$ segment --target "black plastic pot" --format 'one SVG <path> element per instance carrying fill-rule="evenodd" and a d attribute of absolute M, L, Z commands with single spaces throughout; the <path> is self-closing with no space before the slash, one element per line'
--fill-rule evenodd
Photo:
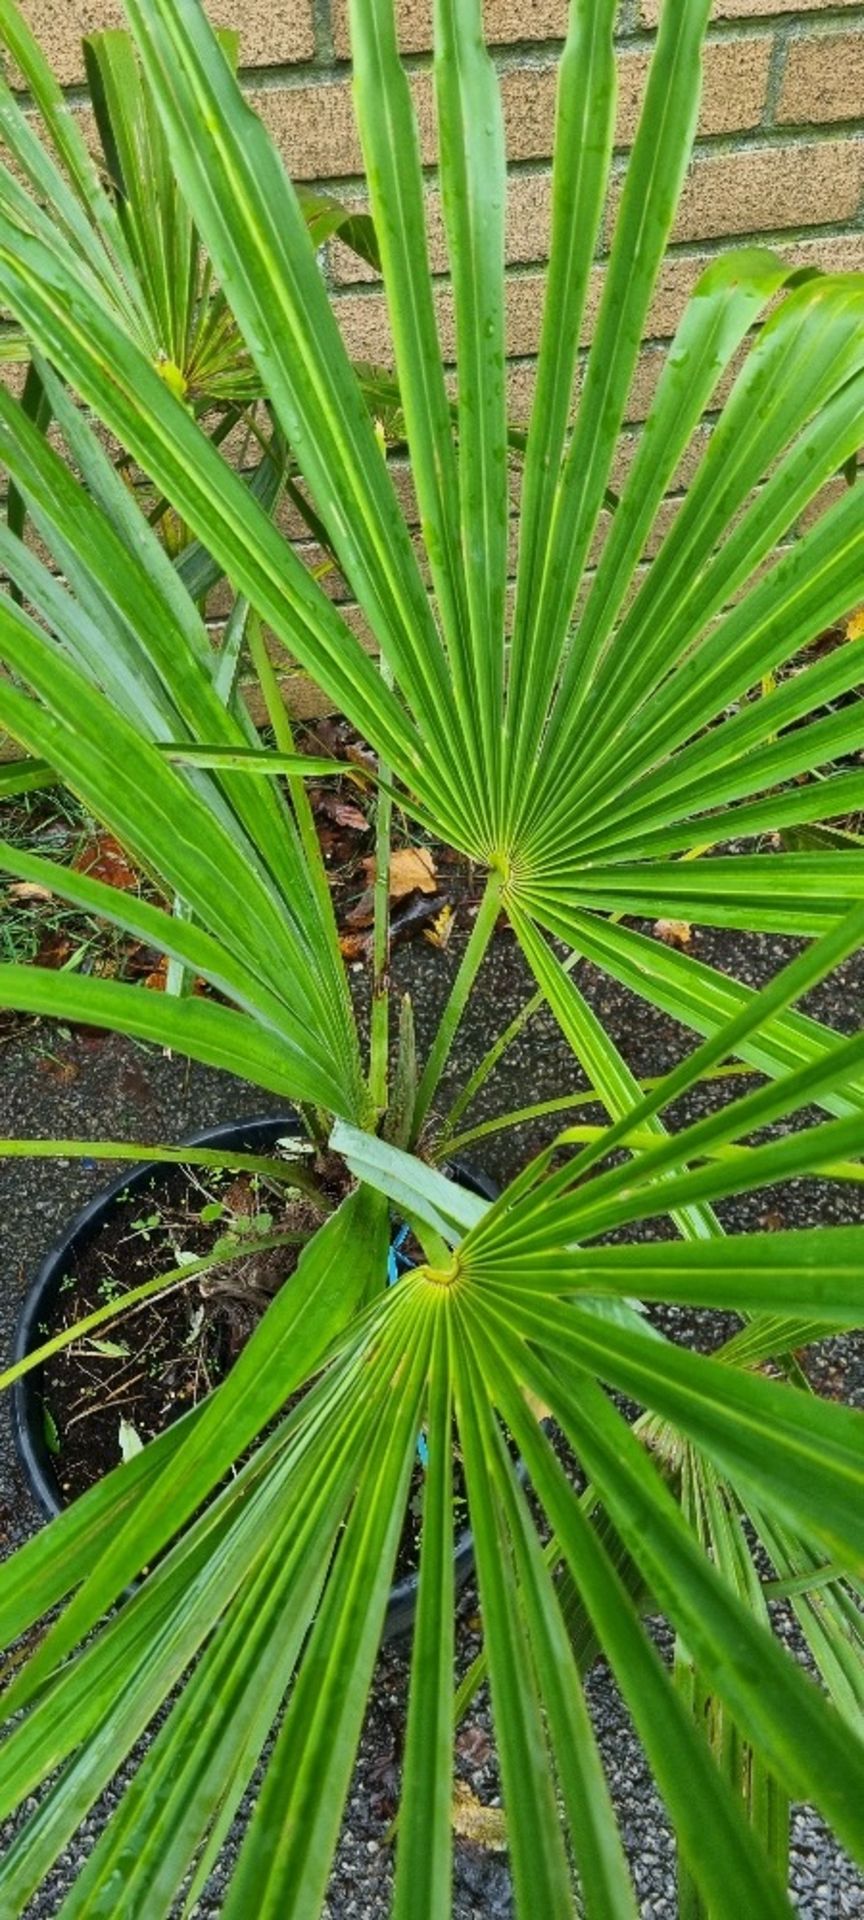
<path fill-rule="evenodd" d="M 42 1330 L 50 1321 L 64 1280 L 75 1257 L 100 1234 L 118 1196 L 138 1190 L 171 1174 L 175 1163 L 149 1162 L 124 1171 L 104 1189 L 77 1215 L 43 1261 L 27 1293 L 17 1327 L 12 1360 L 18 1361 L 45 1342 Z M 54 1462 L 46 1441 L 41 1369 L 32 1370 L 13 1385 L 13 1425 L 15 1441 L 26 1477 L 39 1505 L 51 1519 L 61 1511 L 64 1504 Z M 237 1153 L 266 1153 L 285 1134 L 302 1132 L 295 1114 L 225 1124 L 190 1137 L 182 1145 L 220 1148 Z M 417 1603 L 418 1575 L 412 1574 L 392 1587 L 387 1612 L 384 1638 L 396 1638 L 412 1629 Z M 473 1568 L 473 1539 L 466 1529 L 457 1540 L 454 1555 L 454 1582 L 457 1591 L 464 1585 Z M 493 1182 L 456 1164 L 450 1170 L 461 1185 L 485 1198 L 493 1199 L 498 1191 Z"/>

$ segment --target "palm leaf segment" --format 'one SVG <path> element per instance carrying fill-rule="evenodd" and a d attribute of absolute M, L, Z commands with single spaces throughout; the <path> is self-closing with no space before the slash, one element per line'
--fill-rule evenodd
<path fill-rule="evenodd" d="M 202 413 L 205 408 L 239 409 L 262 396 L 260 378 L 221 291 L 214 284 L 212 261 L 203 249 L 179 187 L 158 113 L 128 31 L 112 30 L 89 35 L 82 43 L 87 79 L 101 150 L 98 161 L 91 155 L 77 115 L 72 114 L 38 44 L 14 0 L 9 0 L 2 17 L 3 44 L 23 80 L 37 113 L 25 113 L 6 76 L 0 78 L 0 125 L 23 189 L 17 203 L 19 217 L 34 222 L 42 234 L 58 229 L 116 317 L 155 366 L 172 390 Z M 319 246 L 336 231 L 375 266 L 378 258 L 370 220 L 349 212 L 328 196 L 301 190 L 304 217 Z M 9 331 L 2 338 L 3 359 L 27 359 L 27 338 Z M 219 33 L 220 46 L 232 64 L 237 63 L 237 34 Z"/>
<path fill-rule="evenodd" d="M 3 1899 L 19 1911 L 182 1675 L 188 1680 L 64 1907 L 68 1914 L 115 1911 L 118 1872 L 129 1912 L 168 1913 L 198 1897 L 297 1670 L 227 1910 L 304 1917 L 321 1904 L 375 1659 L 420 1423 L 430 1456 L 395 1896 L 399 1916 L 449 1912 L 453 1748 L 450 1439 L 456 1422 L 471 1506 L 517 1899 L 524 1914 L 573 1912 L 572 1856 L 585 1912 L 603 1920 L 637 1910 L 585 1703 L 577 1648 L 586 1635 L 611 1663 L 677 1828 L 683 1873 L 717 1915 L 788 1913 L 779 1859 L 764 1852 L 765 1808 L 814 1799 L 852 1852 L 864 1859 L 860 1597 L 864 1563 L 860 1418 L 751 1371 L 803 1335 L 864 1322 L 858 1232 L 723 1241 L 711 1207 L 727 1193 L 807 1170 L 859 1178 L 861 1054 L 794 1010 L 801 994 L 860 941 L 860 859 L 718 857 L 704 868 L 673 856 L 860 805 L 856 777 L 787 785 L 858 740 L 845 708 L 811 721 L 858 679 L 847 650 L 806 668 L 758 702 L 749 693 L 858 597 L 863 508 L 854 490 L 778 560 L 775 550 L 861 438 L 862 288 L 851 278 L 792 279 L 782 261 L 750 250 L 708 270 L 686 312 L 596 570 L 586 574 L 695 118 L 706 3 L 666 11 L 604 279 L 595 343 L 581 369 L 579 346 L 614 132 L 613 3 L 575 0 L 561 73 L 548 308 L 523 477 L 515 610 L 507 613 L 509 514 L 502 273 L 505 182 L 500 103 L 475 4 L 435 7 L 441 184 L 457 307 L 457 433 L 441 358 L 426 259 L 422 177 L 390 0 L 353 0 L 358 105 L 432 592 L 430 596 L 323 287 L 300 207 L 194 0 L 129 0 L 129 13 L 183 193 L 330 541 L 396 682 L 393 690 L 106 300 L 100 265 L 6 173 L 0 187 L 0 285 L 30 341 L 82 486 L 13 401 L 2 401 L 3 460 L 66 584 L 6 535 L 3 559 L 23 598 L 2 612 L 2 721 L 84 795 L 194 917 L 115 899 L 84 876 L 55 878 L 215 983 L 232 1006 L 180 1000 L 147 1012 L 148 994 L 73 978 L 54 991 L 52 1008 L 160 1037 L 363 1126 L 370 1118 L 331 915 L 304 843 L 304 816 L 231 767 L 170 764 L 157 741 L 249 745 L 249 725 L 221 699 L 196 607 L 61 386 L 61 375 L 153 478 L 242 594 L 370 739 L 443 837 L 493 868 L 524 951 L 614 1125 L 597 1136 L 567 1135 L 490 1210 L 351 1123 L 334 1136 L 361 1185 L 316 1237 L 219 1395 L 108 1480 L 12 1561 L 0 1593 L 5 1639 L 69 1602 L 12 1684 L 0 1783 L 4 1811 L 49 1783 L 2 1869 Z M 543 937 L 556 934 L 704 1036 L 694 1061 L 645 1099 Z M 673 898 L 683 918 L 820 935 L 815 947 L 761 998 L 616 924 Z M 742 1543 L 743 1513 L 789 1586 L 831 1705 L 772 1642 Z M 660 1115 L 700 1072 L 732 1055 L 760 1066 L 768 1086 L 694 1129 L 666 1137 Z M 647 1331 L 637 1298 L 734 1308 L 749 1324 L 718 1358 L 692 1356 Z M 760 321 L 677 520 L 644 581 L 639 564 L 654 517 L 704 411 Z M 387 1198 L 409 1210 L 438 1259 L 382 1298 Z M 625 1564 L 678 1629 L 681 1669 L 672 1680 L 640 1625 Z M 552 1410 L 593 1483 L 578 1501 L 525 1403 L 525 1388 Z M 556 1582 L 513 1471 L 504 1429 L 518 1444 L 557 1538 Z M 670 1211 L 684 1237 L 669 1247 L 599 1245 L 613 1229 Z M 757 1129 L 817 1103 L 833 1118 L 766 1147 L 742 1145 Z M 300 1383 L 313 1388 L 225 1485 L 223 1479 Z M 8 969 L 4 1003 L 42 1008 L 40 982 Z M 651 1417 L 636 1436 L 596 1383 L 636 1398 Z M 692 1705 L 708 1697 L 726 1743 L 717 1766 Z M 729 1786 L 728 1741 L 746 1755 L 747 1809 Z M 113 1618 L 105 1612 L 145 1564 L 153 1570 Z"/>
<path fill-rule="evenodd" d="M 430 600 L 313 256 L 304 218 L 264 130 L 242 102 L 231 72 L 195 7 L 130 9 L 184 190 L 344 573 L 395 675 L 401 701 L 381 690 L 357 643 L 229 476 L 179 407 L 149 379 L 89 274 L 9 177 L 4 188 L 6 296 L 36 342 L 128 445 L 303 664 L 373 738 L 454 845 L 502 870 L 509 894 L 550 930 L 579 937 L 596 910 L 653 915 L 660 900 L 688 920 L 815 933 L 860 886 L 859 859 L 787 857 L 755 870 L 748 856 L 723 856 L 706 866 L 674 856 L 854 808 L 858 776 L 833 775 L 801 792 L 787 784 L 800 770 L 837 759 L 855 728 L 845 707 L 810 731 L 799 724 L 856 683 L 854 648 L 808 667 L 760 702 L 747 697 L 857 597 L 861 506 L 853 489 L 787 550 L 778 546 L 861 441 L 861 284 L 853 276 L 795 276 L 774 256 L 751 249 L 708 268 L 686 309 L 597 568 L 584 576 L 603 510 L 637 355 L 688 155 L 699 90 L 699 51 L 706 8 L 666 9 L 642 125 L 628 169 L 573 432 L 569 427 L 591 258 L 601 219 L 614 124 L 613 6 L 575 7 L 561 72 L 548 311 L 526 454 L 512 638 L 505 613 L 510 504 L 504 381 L 503 248 L 505 181 L 497 84 L 470 8 L 439 8 L 437 65 L 442 195 L 451 251 L 458 326 L 458 430 L 455 442 L 426 261 L 422 177 L 389 3 L 355 8 L 356 97 L 390 303 L 400 388 L 434 598 Z M 644 581 L 639 564 L 658 509 L 704 413 L 754 325 L 768 312 L 709 439 L 683 507 Z M 626 941 L 611 935 L 609 961 L 626 968 Z"/>

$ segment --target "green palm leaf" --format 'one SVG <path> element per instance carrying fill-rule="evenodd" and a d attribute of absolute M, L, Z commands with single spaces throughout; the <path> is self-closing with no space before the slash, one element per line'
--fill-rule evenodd
<path fill-rule="evenodd" d="M 0 1005 L 104 1025 L 187 1052 L 308 1107 L 346 1170 L 346 1196 L 317 1232 L 217 1393 L 12 1559 L 0 1582 L 0 1621 L 13 1639 L 61 1609 L 13 1671 L 0 1767 L 0 1812 L 37 1796 L 0 1870 L 0 1905 L 20 1912 L 167 1701 L 170 1707 L 64 1906 L 71 1916 L 128 1910 L 165 1917 L 196 1902 L 279 1721 L 225 1910 L 306 1917 L 321 1910 L 360 1735 L 422 1431 L 428 1458 L 395 1895 L 398 1920 L 450 1911 L 454 1723 L 453 1449 L 467 1481 L 517 1911 L 633 1920 L 636 1899 L 582 1684 L 595 1648 L 609 1661 L 677 1831 L 683 1897 L 716 1915 L 785 1914 L 783 1796 L 812 1800 L 856 1858 L 864 1857 L 861 1414 L 818 1400 L 789 1348 L 864 1320 L 862 1228 L 724 1237 L 713 1204 L 801 1173 L 861 1182 L 863 1050 L 800 1012 L 800 998 L 861 945 L 861 853 L 757 855 L 738 843 L 860 807 L 861 775 L 833 767 L 861 745 L 854 646 L 801 665 L 801 651 L 860 597 L 864 501 L 854 488 L 798 536 L 802 518 L 864 440 L 862 280 L 797 274 L 758 248 L 711 264 L 686 308 L 593 573 L 589 572 L 638 354 L 695 128 L 707 0 L 664 10 L 640 128 L 618 198 L 613 0 L 572 0 L 558 94 L 552 249 L 531 430 L 520 441 L 505 421 L 505 172 L 498 79 L 482 39 L 480 1 L 436 0 L 434 66 L 444 218 L 456 321 L 455 392 L 444 369 L 427 251 L 425 183 L 392 0 L 351 0 L 355 93 L 376 229 L 291 186 L 197 0 L 127 0 L 134 36 L 97 36 L 88 53 L 111 179 L 105 186 L 13 1 L 1 0 L 0 27 L 28 81 L 42 129 L 0 90 L 0 293 L 35 358 L 23 405 L 0 395 L 0 452 L 13 492 L 0 557 L 13 590 L 0 607 L 0 719 L 31 756 L 0 793 L 59 778 L 122 840 L 144 876 L 129 897 L 4 842 L 1 864 L 155 946 L 214 995 L 175 997 L 92 977 L 0 968 Z M 488 870 L 485 892 L 448 1004 L 419 1075 L 406 1014 L 396 1109 L 385 1115 L 387 1006 L 368 1079 L 303 776 L 341 763 L 295 752 L 262 622 L 380 756 L 379 898 L 394 806 Z M 589 1124 L 569 1127 L 491 1205 L 435 1168 L 436 1099 L 469 993 L 503 909 L 575 1060 Z M 344 350 L 315 248 L 340 230 L 382 270 L 395 344 L 395 376 L 359 377 Z M 672 911 L 697 923 L 818 938 L 759 993 L 619 922 Z M 701 1037 L 688 1061 L 644 1090 L 583 992 L 582 957 Z M 745 1323 L 712 1358 L 684 1350 L 650 1324 L 651 1301 L 737 1312 Z M 345 618 L 273 520 L 284 487 L 356 598 L 360 627 Z M 193 540 L 175 565 L 87 418 L 89 408 Z M 824 1691 L 772 1639 L 754 1539 L 798 1612 Z M 399 406 L 421 516 L 418 536 L 406 524 L 373 415 Z M 248 485 L 222 449 L 240 409 L 260 396 L 261 459 Z M 264 750 L 236 694 L 237 665 L 247 636 L 278 747 Z M 578 360 L 605 203 L 616 228 L 580 389 Z M 412 1277 L 385 1288 L 391 1213 L 411 1225 L 423 1254 Z M 525 455 L 512 635 L 506 614 L 512 458 Z M 591 1486 L 580 1499 L 531 1408 L 550 1407 Z M 214 656 L 203 608 L 222 572 L 237 598 L 221 654 Z M 733 1097 L 680 1125 L 673 1104 L 722 1070 Z M 696 436 L 693 480 L 670 530 L 654 542 L 665 497 Z M 664 1612 L 679 1637 L 670 1673 L 632 1596 Z M 764 1078 L 738 1098 L 727 1069 L 739 1059 Z M 708 434 L 702 422 L 738 355 L 742 364 Z M 387 927 L 378 914 L 375 980 L 384 999 Z M 642 1409 L 636 1432 L 606 1396 L 610 1387 Z M 206 433 L 204 394 L 220 405 L 219 431 Z M 649 1237 L 667 1215 L 678 1238 Z"/>

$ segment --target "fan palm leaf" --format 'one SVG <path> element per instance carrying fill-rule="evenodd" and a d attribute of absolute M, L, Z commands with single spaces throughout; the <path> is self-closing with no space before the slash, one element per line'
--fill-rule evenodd
<path fill-rule="evenodd" d="M 799 1011 L 802 997 L 863 942 L 861 855 L 743 852 L 738 844 L 861 804 L 857 770 L 797 784 L 859 745 L 853 647 L 796 668 L 803 649 L 860 597 L 864 496 L 852 488 L 798 532 L 864 437 L 864 284 L 855 276 L 797 275 L 776 254 L 749 247 L 708 268 L 685 308 L 615 512 L 603 526 L 633 375 L 694 134 L 707 0 L 666 8 L 621 196 L 612 172 L 615 90 L 613 0 L 573 0 L 559 86 L 550 280 L 524 465 L 512 618 L 503 272 L 506 175 L 498 81 L 482 39 L 480 0 L 435 0 L 435 78 L 443 207 L 456 313 L 455 395 L 438 337 L 426 242 L 426 192 L 391 0 L 351 0 L 355 90 L 421 529 L 413 536 L 322 277 L 312 227 L 197 0 L 126 0 L 140 68 L 125 43 L 104 51 L 102 84 L 146 105 L 148 137 L 179 186 L 174 251 L 154 250 L 140 173 L 121 208 L 105 193 L 9 0 L 0 15 L 65 165 L 59 167 L 4 94 L 3 122 L 15 165 L 0 170 L 0 292 L 23 332 L 70 462 L 47 439 L 32 406 L 0 396 L 0 454 L 48 558 L 6 529 L 0 557 L 15 590 L 0 610 L 0 721 L 118 835 L 172 911 L 2 845 L 0 862 L 156 945 L 220 996 L 177 999 L 113 982 L 0 968 L 0 1003 L 134 1032 L 235 1071 L 326 1115 L 352 1190 L 316 1233 L 218 1392 L 11 1559 L 0 1583 L 0 1618 L 11 1641 L 55 1615 L 12 1673 L 0 1770 L 0 1816 L 29 1803 L 0 1872 L 0 1902 L 20 1912 L 167 1700 L 170 1708 L 63 1905 L 68 1915 L 190 1911 L 276 1729 L 227 1898 L 226 1913 L 307 1917 L 322 1907 L 372 1680 L 421 1428 L 429 1454 L 395 1882 L 396 1915 L 442 1920 L 451 1908 L 453 1742 L 452 1448 L 459 1447 L 471 1517 L 517 1910 L 631 1919 L 639 1905 L 585 1697 L 580 1647 L 597 1646 L 615 1676 L 677 1831 L 683 1889 L 713 1915 L 788 1914 L 781 1812 L 791 1798 L 812 1801 L 864 1864 L 862 1415 L 816 1398 L 789 1353 L 801 1340 L 864 1325 L 864 1229 L 724 1236 L 716 1210 L 726 1198 L 803 1174 L 860 1184 L 864 1051 Z M 323 870 L 290 737 L 263 751 L 200 618 L 200 576 L 214 566 L 372 744 L 407 811 L 489 873 L 485 898 L 411 1110 L 387 1136 L 379 1058 L 366 1073 Z M 562 1131 L 490 1206 L 427 1162 L 440 1075 L 502 907 L 603 1117 Z M 260 390 L 366 628 L 359 635 L 272 522 L 276 491 L 245 486 L 164 370 L 165 299 L 188 337 L 198 234 Z M 583 955 L 700 1037 L 681 1066 L 644 1091 L 574 977 Z M 812 940 L 759 994 L 627 925 L 669 908 L 693 922 Z M 175 566 L 111 466 L 87 408 L 183 518 L 199 545 Z M 712 1356 L 686 1351 L 649 1321 L 654 1301 L 737 1313 L 745 1324 Z M 759 1084 L 685 1125 L 671 1104 L 736 1060 L 759 1070 Z M 770 1632 L 768 1599 L 792 1595 L 823 1686 L 816 1686 Z M 610 192 L 615 226 L 590 351 L 579 358 L 594 252 Z M 413 1224 L 423 1258 L 396 1288 L 384 1286 L 391 1209 Z M 644 561 L 659 512 L 697 432 L 695 478 L 650 567 Z M 579 1498 L 534 1410 L 549 1408 L 591 1485 Z M 671 1671 L 639 1616 L 637 1594 L 679 1635 Z M 542 1545 L 514 1448 L 554 1537 Z M 604 1388 L 639 1405 L 635 1429 Z M 678 1237 L 649 1237 L 667 1215 Z"/>

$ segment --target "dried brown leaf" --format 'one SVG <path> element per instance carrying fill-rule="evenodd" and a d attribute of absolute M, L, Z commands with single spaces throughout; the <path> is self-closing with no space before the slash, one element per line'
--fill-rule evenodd
<path fill-rule="evenodd" d="M 398 848 L 392 853 L 390 867 L 390 896 L 399 900 L 415 890 L 430 895 L 437 890 L 437 870 L 431 852 L 424 848 Z M 374 884 L 375 872 L 375 862 L 374 855 L 364 859 L 362 863 L 370 886 Z"/>
<path fill-rule="evenodd" d="M 689 923 L 670 919 L 659 919 L 654 926 L 654 934 L 667 945 L 682 948 L 688 947 L 692 942 L 692 929 Z"/>
<path fill-rule="evenodd" d="M 364 958 L 368 951 L 368 939 L 362 931 L 354 933 L 342 933 L 339 938 L 339 945 L 343 958 L 349 961 L 355 961 Z"/>
<path fill-rule="evenodd" d="M 101 834 L 86 846 L 74 864 L 75 869 L 121 891 L 137 891 L 139 886 L 139 875 L 121 846 L 111 834 Z"/>
<path fill-rule="evenodd" d="M 8 889 L 8 897 L 21 901 L 50 901 L 55 897 L 50 889 L 41 884 L 27 881 L 11 884 Z"/>
<path fill-rule="evenodd" d="M 345 926 L 351 929 L 364 929 L 372 926 L 374 918 L 374 895 L 371 889 L 367 889 L 351 909 L 345 914 Z"/>
<path fill-rule="evenodd" d="M 72 1061 L 45 1055 L 38 1063 L 37 1070 L 62 1085 L 71 1084 L 78 1076 L 78 1067 Z"/>
<path fill-rule="evenodd" d="M 322 812 L 337 825 L 361 832 L 367 832 L 369 824 L 365 816 L 357 806 L 343 800 L 337 795 L 329 793 L 322 793 L 319 798 L 316 810 Z"/>
<path fill-rule="evenodd" d="M 507 1851 L 506 1820 L 502 1809 L 484 1806 L 465 1783 L 458 1781 L 454 1783 L 452 1809 L 453 1829 L 457 1836 L 483 1848 L 494 1851 Z"/>
<path fill-rule="evenodd" d="M 446 950 L 455 924 L 455 911 L 449 903 L 445 903 L 436 916 L 431 925 L 424 929 L 424 938 L 430 943 L 442 950 Z"/>

